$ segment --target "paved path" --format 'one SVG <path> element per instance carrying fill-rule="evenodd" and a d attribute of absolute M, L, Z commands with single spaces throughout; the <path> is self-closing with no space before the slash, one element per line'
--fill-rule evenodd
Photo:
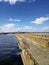
<path fill-rule="evenodd" d="M 38 63 L 40 65 L 49 65 L 49 49 L 46 49 L 37 45 L 34 45 L 34 43 L 29 41 L 29 40 L 22 36 L 23 35 L 18 35 L 21 39 L 22 42 L 27 46 L 28 46 L 28 50 L 29 52 L 34 58 Z M 29 49 L 29 47 L 30 47 L 30 48 Z"/>

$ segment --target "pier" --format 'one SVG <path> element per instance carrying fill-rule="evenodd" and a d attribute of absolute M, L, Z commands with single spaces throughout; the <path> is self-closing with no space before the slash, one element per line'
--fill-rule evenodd
<path fill-rule="evenodd" d="M 0 33 L 1 34 L 15 34 L 16 35 L 16 39 L 19 47 L 19 53 L 21 56 L 23 63 L 23 65 L 49 65 L 49 33 L 29 33 L 25 32 L 27 33 L 21 32 L 9 32 L 7 33 Z"/>
<path fill-rule="evenodd" d="M 16 39 L 17 37 L 19 47 L 22 51 L 21 50 L 21 55 L 24 65 L 49 65 L 49 34 L 46 34 L 42 33 L 44 34 L 38 33 L 20 33 L 22 34 L 19 33 L 17 34 L 16 35 Z"/>

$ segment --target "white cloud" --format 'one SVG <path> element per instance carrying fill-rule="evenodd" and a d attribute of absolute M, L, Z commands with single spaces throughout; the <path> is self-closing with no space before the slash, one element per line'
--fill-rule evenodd
<path fill-rule="evenodd" d="M 13 32 L 17 31 L 15 32 L 19 31 L 26 32 L 30 32 L 32 30 L 32 26 L 28 26 L 18 27 L 20 28 L 16 27 L 16 25 L 12 23 L 10 24 L 6 24 L 2 26 L 0 26 L 0 32 Z"/>
<path fill-rule="evenodd" d="M 11 18 L 7 21 L 13 21 L 13 19 Z"/>
<path fill-rule="evenodd" d="M 31 32 L 36 31 L 34 30 L 36 29 L 31 26 L 24 26 L 19 28 L 18 27 L 18 31 L 23 32 Z"/>
<path fill-rule="evenodd" d="M 30 0 L 27 2 L 31 3 L 32 1 L 35 2 L 35 0 Z"/>
<path fill-rule="evenodd" d="M 34 0 L 0 0 L 0 2 L 7 2 L 11 5 L 13 5 L 17 3 L 18 2 L 24 2 L 28 1 L 29 3 L 34 2 L 36 1 Z"/>
<path fill-rule="evenodd" d="M 12 23 L 10 24 L 6 24 L 2 26 L 0 26 L 0 32 L 12 32 L 17 31 L 16 26 L 16 25 Z"/>
<path fill-rule="evenodd" d="M 49 26 L 45 26 L 40 28 L 36 28 L 31 26 L 25 26 L 18 28 L 18 31 L 25 32 L 49 32 Z"/>
<path fill-rule="evenodd" d="M 16 4 L 16 2 L 25 2 L 25 0 L 0 0 L 0 2 L 4 2 L 2 1 L 7 2 L 12 5 Z"/>
<path fill-rule="evenodd" d="M 16 24 L 10 23 L 8 24 L 7 24 L 0 26 L 0 32 L 18 32 L 16 31 L 23 32 L 49 32 L 49 26 L 46 26 L 41 28 L 37 28 L 30 26 L 17 27 Z"/>
<path fill-rule="evenodd" d="M 43 32 L 49 32 L 49 26 L 44 26 L 46 27 L 42 27 L 40 31 Z"/>
<path fill-rule="evenodd" d="M 18 30 L 16 31 L 25 32 L 49 32 L 49 26 L 46 26 L 39 29 L 40 28 L 35 28 L 31 26 L 24 26 L 16 29 Z"/>
<path fill-rule="evenodd" d="M 0 0 L 0 2 L 7 2 L 11 5 L 13 5 L 17 3 L 18 2 L 26 2 L 27 0 Z M 32 1 L 35 2 L 35 0 L 28 0 L 28 2 L 31 3 Z"/>
<path fill-rule="evenodd" d="M 32 29 L 32 26 L 25 26 L 21 29 Z"/>
<path fill-rule="evenodd" d="M 14 19 L 10 18 L 9 21 L 11 21 L 20 22 L 20 20 L 18 19 Z"/>
<path fill-rule="evenodd" d="M 1 3 L 3 0 L 0 0 Z"/>
<path fill-rule="evenodd" d="M 12 5 L 16 3 L 16 0 L 4 0 L 4 2 L 8 2 Z"/>
<path fill-rule="evenodd" d="M 11 23 L 13 24 L 8 24 L 4 25 L 4 28 L 10 28 L 15 26 L 15 24 Z"/>
<path fill-rule="evenodd" d="M 37 24 L 41 24 L 46 21 L 49 20 L 49 17 L 39 17 L 41 18 L 37 18 L 33 21 L 31 23 Z"/>

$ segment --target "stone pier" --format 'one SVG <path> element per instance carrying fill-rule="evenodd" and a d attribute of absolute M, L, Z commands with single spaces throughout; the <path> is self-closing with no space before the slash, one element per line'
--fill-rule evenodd
<path fill-rule="evenodd" d="M 38 43 L 34 43 L 34 41 L 30 38 L 32 36 L 27 34 L 20 34 L 20 33 L 16 35 L 16 37 L 18 41 L 18 45 L 19 45 L 19 47 L 22 51 L 21 51 L 21 57 L 22 57 L 23 63 L 24 65 L 49 65 L 49 45 L 47 46 L 47 43 L 46 42 L 45 43 L 41 41 L 41 44 L 39 42 L 41 38 L 37 37 L 37 35 L 35 36 L 35 38 L 37 37 L 38 41 L 36 41 L 36 39 L 35 39 L 35 42 L 38 42 Z M 44 38 L 44 39 L 42 38 L 44 40 L 48 38 Z M 42 43 L 44 43 L 44 44 L 42 44 Z M 43 45 L 46 44 L 46 45 Z M 38 38 L 39 38 L 39 39 Z M 48 41 L 49 42 L 49 41 Z M 41 44 L 42 44 L 42 45 Z"/>

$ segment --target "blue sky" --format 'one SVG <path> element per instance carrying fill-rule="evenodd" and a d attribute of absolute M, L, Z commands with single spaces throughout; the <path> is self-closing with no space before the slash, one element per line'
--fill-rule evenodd
<path fill-rule="evenodd" d="M 49 0 L 0 0 L 0 32 L 10 32 L 17 31 L 30 32 L 49 32 Z"/>

